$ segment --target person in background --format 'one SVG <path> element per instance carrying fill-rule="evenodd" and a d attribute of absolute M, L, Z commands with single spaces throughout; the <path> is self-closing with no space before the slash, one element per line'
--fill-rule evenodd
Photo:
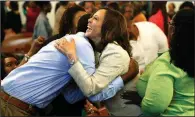
<path fill-rule="evenodd" d="M 167 14 L 166 7 L 166 5 L 167 1 L 153 1 L 152 4 L 153 4 L 152 7 L 152 14 L 150 18 L 149 17 L 149 21 L 155 24 L 164 32 L 167 37 L 168 35 L 168 23 L 170 20 Z"/>
<path fill-rule="evenodd" d="M 143 12 L 148 22 L 148 19 L 150 15 L 151 11 L 152 1 L 143 1 Z"/>
<path fill-rule="evenodd" d="M 7 53 L 1 53 L 1 80 L 3 80 L 11 71 L 17 67 L 18 63 L 18 59 L 15 55 Z"/>
<path fill-rule="evenodd" d="M 15 55 L 10 53 L 1 53 L 1 80 L 3 80 L 11 71 L 20 66 L 26 63 L 28 58 L 32 56 L 37 53 L 42 46 L 45 39 L 41 37 L 38 37 L 38 39 L 34 40 L 32 44 L 30 49 L 27 54 L 26 53 L 22 61 L 20 63 L 19 59 L 20 58 Z"/>
<path fill-rule="evenodd" d="M 29 2 L 28 6 L 29 6 L 27 10 L 27 12 L 26 19 L 27 17 L 26 22 L 26 31 L 29 32 L 33 32 L 36 20 L 40 12 L 40 8 L 37 6 L 35 1 L 29 1 L 28 4 Z"/>
<path fill-rule="evenodd" d="M 140 106 L 142 107 L 143 116 L 194 116 L 194 83 L 195 78 L 194 71 L 194 20 L 195 14 L 194 10 L 190 9 L 182 9 L 184 10 L 179 10 L 173 18 L 169 25 L 169 32 L 171 36 L 170 50 L 162 55 L 158 58 L 152 63 L 147 66 L 145 72 L 141 75 L 137 84 L 137 89 L 139 94 L 143 99 Z M 130 95 L 127 99 L 132 100 L 132 98 Z"/>
<path fill-rule="evenodd" d="M 22 6 L 23 13 L 26 18 L 27 15 L 27 10 L 29 6 L 29 1 L 25 1 Z"/>
<path fill-rule="evenodd" d="M 121 10 L 121 6 L 122 7 L 127 4 L 129 4 L 129 1 L 118 1 L 118 3 L 120 7 Z"/>
<path fill-rule="evenodd" d="M 128 4 L 124 4 L 121 8 L 121 10 L 120 10 L 122 14 L 123 14 L 127 21 L 128 23 L 131 19 L 132 21 L 133 15 L 133 6 L 131 4 L 127 3 Z"/>
<path fill-rule="evenodd" d="M 137 23 L 132 23 L 131 26 L 129 34 L 130 35 L 130 39 L 129 41 L 132 47 L 132 58 L 138 62 L 139 68 L 139 74 L 141 75 L 145 70 L 147 65 L 148 65 L 151 63 L 164 53 L 168 51 L 168 47 L 167 38 L 166 36 L 159 27 L 154 24 L 150 22 L 139 22 Z M 126 106 L 128 107 L 132 107 L 131 106 L 131 104 L 135 104 L 139 106 L 142 99 L 137 93 L 136 86 L 136 82 L 137 82 L 139 78 L 134 82 L 134 86 L 132 90 L 132 88 L 126 88 L 126 92 L 125 90 L 122 94 L 121 92 L 121 98 L 124 99 L 129 100 L 124 103 L 127 105 L 129 104 L 130 106 Z M 137 112 L 138 109 L 135 109 L 137 110 L 131 113 L 133 113 Z M 141 113 L 136 113 L 139 114 Z"/>
<path fill-rule="evenodd" d="M 5 1 L 6 2 L 3 1 L 1 2 L 4 2 L 4 6 L 3 4 L 6 14 L 7 13 L 10 11 L 11 11 L 10 6 L 10 1 Z"/>
<path fill-rule="evenodd" d="M 101 8 L 102 8 L 101 1 L 95 1 L 95 9 L 98 10 Z"/>
<path fill-rule="evenodd" d="M 16 1 L 10 1 L 10 7 L 11 11 L 7 13 L 7 16 L 5 25 L 6 33 L 12 31 L 10 32 L 16 33 L 16 34 L 21 32 L 22 26 L 20 14 L 18 10 L 18 2 Z"/>
<path fill-rule="evenodd" d="M 138 63 L 140 72 L 142 72 L 145 70 L 145 66 L 151 63 L 152 62 L 159 56 L 170 49 L 168 47 L 167 37 L 166 36 L 159 27 L 152 23 L 147 21 L 144 22 L 142 22 L 132 23 L 131 26 L 129 36 L 130 34 L 130 39 L 129 41 L 132 46 L 132 56 Z"/>
<path fill-rule="evenodd" d="M 68 34 L 75 34 L 77 29 L 77 24 L 79 19 L 82 15 L 86 14 L 85 10 L 83 10 L 85 9 L 77 5 L 74 5 L 74 6 L 67 8 L 63 14 L 63 15 L 60 21 L 59 33 L 48 38 L 45 42 L 43 46 L 47 45 L 49 43 L 54 40 L 61 38 L 65 35 Z"/>
<path fill-rule="evenodd" d="M 49 21 L 46 15 L 51 11 L 51 5 L 50 1 L 39 1 L 35 3 L 40 7 L 41 11 L 38 17 L 37 18 L 34 28 L 32 39 L 35 39 L 39 37 L 37 36 L 41 36 L 45 38 L 46 39 L 52 35 L 52 29 L 50 25 Z"/>
<path fill-rule="evenodd" d="M 1 7 L 2 5 L 1 10 L 1 29 L 0 27 L 1 31 L 1 45 L 5 37 L 5 32 L 4 31 L 6 18 L 6 13 L 5 12 L 4 5 L 5 3 L 1 1 Z"/>
<path fill-rule="evenodd" d="M 55 15 L 57 11 L 60 6 L 60 0 L 57 4 L 56 2 L 55 11 Z"/>
<path fill-rule="evenodd" d="M 168 6 L 168 15 L 171 20 L 172 18 L 175 14 L 176 13 L 175 10 L 175 4 L 173 3 L 169 3 Z"/>
<path fill-rule="evenodd" d="M 180 5 L 179 10 L 184 9 L 194 9 L 195 8 L 192 2 L 190 1 L 186 1 L 184 2 Z"/>
<path fill-rule="evenodd" d="M 131 1 L 130 4 L 132 5 L 133 9 L 133 17 L 132 22 L 136 23 L 137 22 L 147 21 L 147 20 L 143 12 L 143 6 L 144 6 L 143 2 L 139 1 Z"/>
<path fill-rule="evenodd" d="M 83 7 L 88 14 L 91 14 L 95 12 L 96 10 L 95 6 L 95 2 L 93 1 L 83 1 L 78 4 Z"/>
<path fill-rule="evenodd" d="M 120 8 L 118 2 L 109 2 L 111 1 L 107 2 L 107 3 L 106 7 L 114 10 L 120 11 Z"/>
<path fill-rule="evenodd" d="M 25 1 L 22 6 L 22 11 L 26 19 L 27 19 L 27 13 L 29 6 L 29 1 Z M 26 25 L 27 27 L 26 21 L 24 25 L 23 24 L 22 32 L 26 32 Z"/>
<path fill-rule="evenodd" d="M 170 40 L 168 37 L 168 24 L 170 20 L 170 18 L 168 16 L 166 9 L 166 5 L 167 1 L 152 1 L 152 17 L 151 15 L 148 21 L 153 23 L 157 25 L 165 34 L 167 36 L 168 44 L 169 46 Z"/>
<path fill-rule="evenodd" d="M 56 11 L 55 16 L 55 23 L 54 24 L 53 35 L 55 35 L 59 33 L 60 21 L 63 15 L 63 14 L 67 8 L 68 7 L 68 3 L 70 2 L 66 1 L 60 1 L 59 3 L 59 7 Z"/>

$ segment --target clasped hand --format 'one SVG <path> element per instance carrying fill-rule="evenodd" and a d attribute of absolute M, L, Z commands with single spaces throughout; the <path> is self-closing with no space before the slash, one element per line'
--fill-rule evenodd
<path fill-rule="evenodd" d="M 67 38 L 60 38 L 62 39 L 55 40 L 55 44 L 54 47 L 69 58 L 69 60 L 75 60 L 76 61 L 77 60 L 76 51 L 76 47 L 74 39 L 70 39 L 72 40 L 69 42 L 65 39 Z"/>

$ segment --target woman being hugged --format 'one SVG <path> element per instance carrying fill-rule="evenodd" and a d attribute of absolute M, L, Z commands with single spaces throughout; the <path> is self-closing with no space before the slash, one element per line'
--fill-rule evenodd
<path fill-rule="evenodd" d="M 88 21 L 88 28 L 85 33 L 85 37 L 90 38 L 88 39 L 92 40 L 95 45 L 95 50 L 101 53 L 98 63 L 96 71 L 94 74 L 90 75 L 86 72 L 81 64 L 77 58 L 77 55 L 75 47 L 74 39 L 72 39 L 70 43 L 64 39 L 63 38 L 56 41 L 56 48 L 63 53 L 68 56 L 72 64 L 72 66 L 69 72 L 83 93 L 88 97 L 95 94 L 99 92 L 118 76 L 125 74 L 128 71 L 131 53 L 131 46 L 129 45 L 128 36 L 127 25 L 125 19 L 122 15 L 122 14 L 117 11 L 106 8 L 97 11 Z"/>

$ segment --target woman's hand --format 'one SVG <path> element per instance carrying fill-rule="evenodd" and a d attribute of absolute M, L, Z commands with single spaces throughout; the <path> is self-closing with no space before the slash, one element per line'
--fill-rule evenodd
<path fill-rule="evenodd" d="M 124 83 L 126 83 L 136 77 L 139 72 L 139 67 L 137 61 L 135 61 L 135 60 L 131 58 L 129 66 L 129 69 L 127 73 L 121 76 L 123 80 Z"/>
<path fill-rule="evenodd" d="M 55 45 L 54 45 L 56 49 L 57 49 L 62 53 L 68 57 L 70 61 L 75 60 L 73 61 L 77 61 L 76 51 L 76 47 L 74 39 L 70 39 L 72 40 L 69 42 L 64 38 L 60 38 L 62 39 L 59 39 L 55 41 Z"/>

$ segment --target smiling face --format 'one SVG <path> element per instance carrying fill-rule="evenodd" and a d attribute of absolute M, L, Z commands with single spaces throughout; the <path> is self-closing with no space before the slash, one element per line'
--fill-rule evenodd
<path fill-rule="evenodd" d="M 104 19 L 106 12 L 106 10 L 104 9 L 100 9 L 102 10 L 98 10 L 88 21 L 88 27 L 86 31 L 85 36 L 93 40 L 95 43 L 100 41 L 101 39 L 101 30 Z"/>

